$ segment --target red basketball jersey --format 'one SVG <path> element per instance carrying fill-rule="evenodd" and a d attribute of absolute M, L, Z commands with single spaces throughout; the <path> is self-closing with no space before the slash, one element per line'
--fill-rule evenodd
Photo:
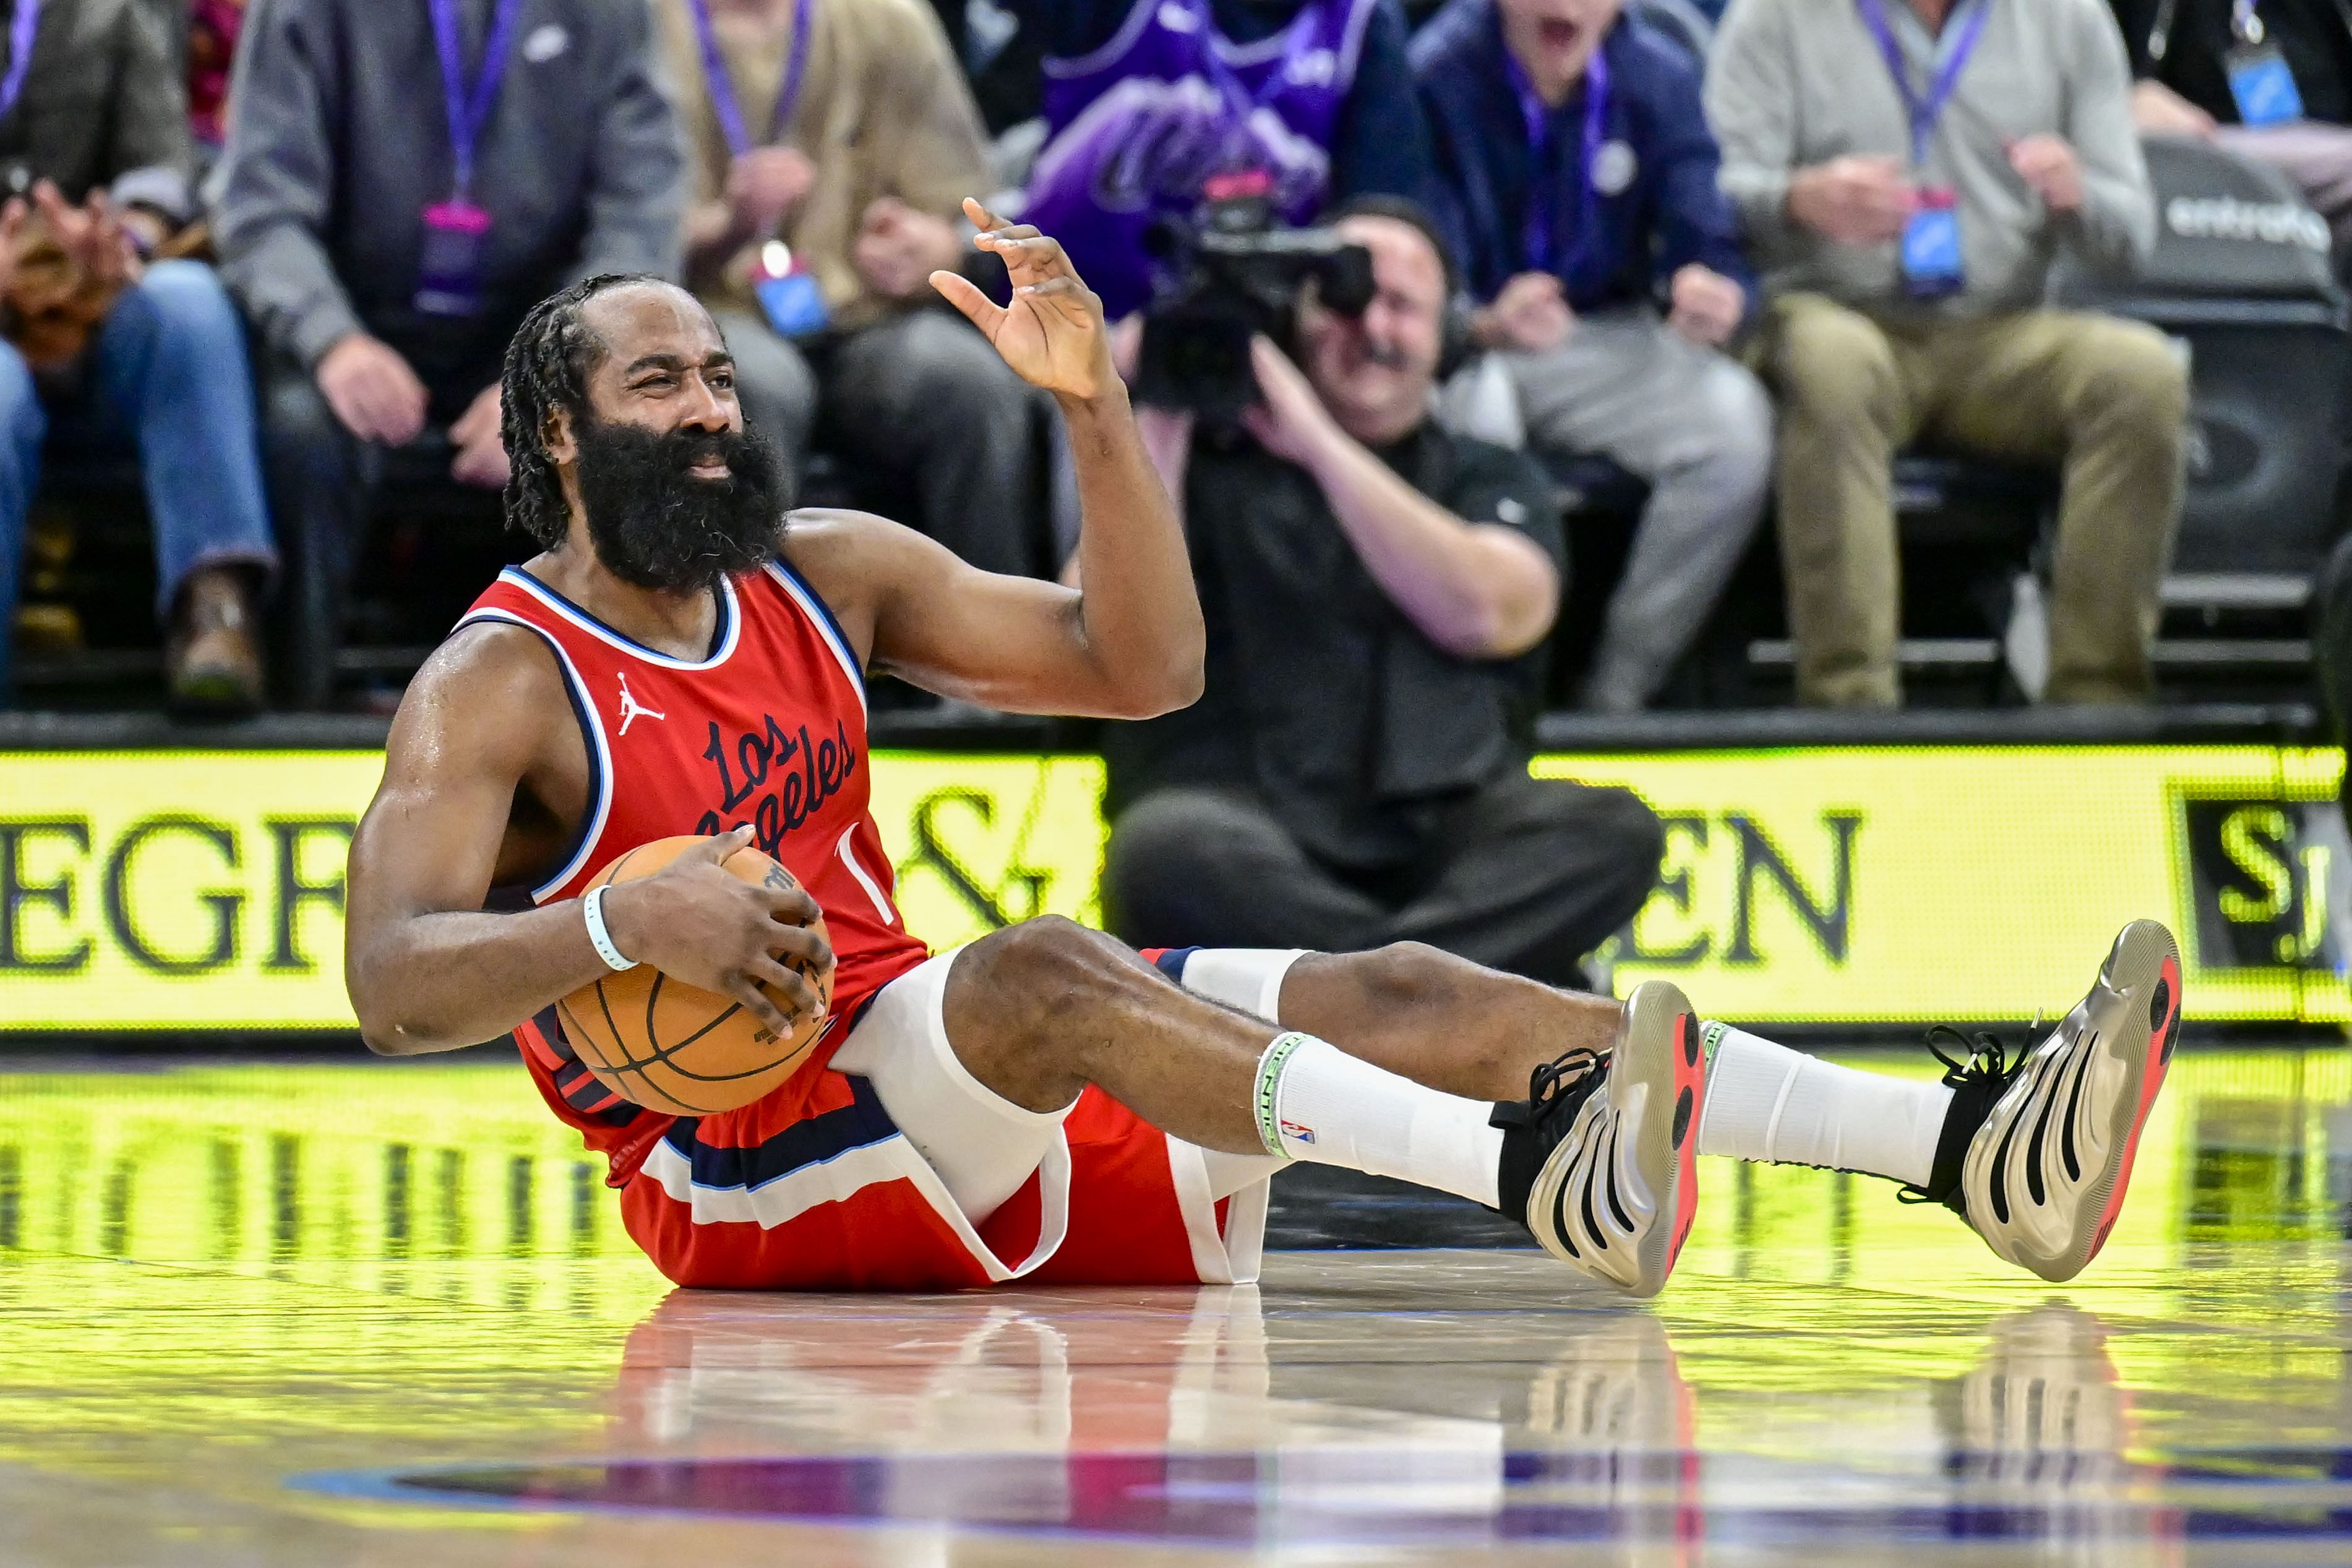
<path fill-rule="evenodd" d="M 509 568 L 458 623 L 524 626 L 545 640 L 561 666 L 587 751 L 591 779 L 587 810 L 572 851 L 530 895 L 537 904 L 579 896 L 596 873 L 629 850 L 663 838 L 752 826 L 756 846 L 783 864 L 822 906 L 838 962 L 832 1018 L 793 1084 L 827 1061 L 867 998 L 929 955 L 907 931 L 892 900 L 893 871 L 870 813 L 869 764 L 863 673 L 849 643 L 819 596 L 785 563 L 721 580 L 715 647 L 703 660 L 683 660 L 656 652 L 615 631 L 528 573 Z M 551 1009 L 518 1033 L 524 1055 L 551 1108 L 613 1158 L 614 1185 L 623 1182 L 671 1120 L 619 1101 L 585 1072 L 554 1026 Z"/>

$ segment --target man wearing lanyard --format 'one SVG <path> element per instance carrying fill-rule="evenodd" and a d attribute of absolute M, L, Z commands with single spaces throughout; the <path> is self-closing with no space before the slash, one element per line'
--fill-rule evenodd
<path fill-rule="evenodd" d="M 167 67 L 167 45 L 144 7 L 126 0 L 0 0 L 0 705 L 5 702 L 25 528 L 44 459 L 65 450 L 117 459 L 143 470 L 156 554 L 157 609 L 167 621 L 166 671 L 174 706 L 215 714 L 248 711 L 262 695 L 256 601 L 275 559 L 263 491 L 244 333 L 234 306 L 213 270 L 190 260 L 148 260 L 194 214 L 188 178 L 193 161 L 183 87 Z M 52 288 L 79 296 L 63 334 L 38 304 Z"/>
<path fill-rule="evenodd" d="M 2128 71 L 2112 18 L 2098 0 L 1744 0 L 1729 12 L 1710 59 L 1706 102 L 1724 151 L 1723 185 L 1739 208 L 1770 297 L 1759 357 L 1781 402 L 1777 504 L 1801 701 L 1830 706 L 1898 704 L 1898 576 L 1890 479 L 1893 453 L 1912 444 L 2062 471 L 2063 495 L 2050 580 L 2051 663 L 2045 701 L 2105 704 L 2145 699 L 2153 686 L 2148 651 L 2181 493 L 2187 371 L 2160 334 L 2140 323 L 2043 307 L 2048 267 L 2061 246 L 2111 274 L 2133 268 L 2153 245 L 2154 204 L 2131 120 Z"/>
<path fill-rule="evenodd" d="M 446 431 L 454 482 L 495 488 L 507 479 L 497 386 L 504 345 L 531 303 L 578 277 L 603 272 L 678 273 L 682 165 L 674 115 L 657 82 L 642 0 L 274 0 L 247 21 L 222 161 L 211 183 L 224 274 L 265 340 L 264 436 L 295 608 L 333 627 L 361 547 L 383 450 Z M 332 669 L 314 643 L 290 669 L 293 698 L 312 706 L 329 698 Z"/>
<path fill-rule="evenodd" d="M 1642 707 L 1659 691 L 1736 568 L 1763 512 L 1770 477 L 1772 411 L 1756 378 L 1720 350 L 1745 318 L 1754 282 L 1739 246 L 1737 217 L 1717 187 L 1718 155 L 1699 104 L 1699 70 L 1685 50 L 1619 17 L 1620 0 L 1455 0 L 1414 39 L 1413 59 L 1438 165 L 1441 208 L 1477 301 L 1469 333 L 1478 346 L 1498 350 L 1517 387 L 1529 441 L 1554 453 L 1602 453 L 1651 483 L 1651 496 L 1583 688 L 1587 706 L 1617 712 Z"/>
<path fill-rule="evenodd" d="M 2287 175 L 2330 225 L 2339 260 L 2352 255 L 2352 0 L 2112 0 L 2137 76 L 2132 100 L 2136 120 L 2142 131 L 2210 141 L 2230 152 L 2273 166 Z"/>
<path fill-rule="evenodd" d="M 684 121 L 696 195 L 687 221 L 687 281 L 717 319 L 734 353 L 747 424 L 796 465 L 814 427 L 883 492 L 873 497 L 971 563 L 997 572 L 1029 573 L 1045 512 L 1042 406 L 987 343 L 938 302 L 928 275 L 964 266 L 968 234 L 958 202 L 990 183 L 984 130 L 935 16 L 922 0 L 659 0 L 660 27 Z"/>

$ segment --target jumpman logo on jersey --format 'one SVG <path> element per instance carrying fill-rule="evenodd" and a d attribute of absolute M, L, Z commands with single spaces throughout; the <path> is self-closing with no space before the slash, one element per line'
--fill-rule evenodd
<path fill-rule="evenodd" d="M 638 702 L 630 692 L 625 673 L 618 674 L 621 695 L 621 722 L 618 733 L 625 737 L 633 722 L 641 716 L 666 721 L 667 714 L 647 707 Z"/>

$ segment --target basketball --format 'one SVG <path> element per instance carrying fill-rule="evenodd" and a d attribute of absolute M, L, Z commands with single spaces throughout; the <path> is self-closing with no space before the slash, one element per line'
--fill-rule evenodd
<path fill-rule="evenodd" d="M 793 1036 L 782 1040 L 733 998 L 684 984 L 645 964 L 584 985 L 558 1004 L 562 1027 L 583 1065 L 605 1086 L 630 1102 L 655 1111 L 691 1117 L 737 1109 L 761 1097 L 793 1074 L 810 1050 L 831 1013 L 800 1018 Z M 653 875 L 706 839 L 688 835 L 657 840 L 624 853 L 594 876 L 591 888 Z M 763 852 L 748 845 L 729 857 L 722 868 L 747 883 L 787 889 L 800 885 L 788 871 Z M 784 960 L 806 976 L 829 1010 L 835 976 L 793 958 Z M 762 987 L 782 1009 L 791 1012 L 789 1000 Z M 811 929 L 825 936 L 821 918 Z"/>

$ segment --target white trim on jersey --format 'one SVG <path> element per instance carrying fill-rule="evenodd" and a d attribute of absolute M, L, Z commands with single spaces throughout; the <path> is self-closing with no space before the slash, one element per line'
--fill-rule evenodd
<path fill-rule="evenodd" d="M 872 902 L 879 917 L 886 926 L 897 925 L 898 921 L 889 901 L 875 878 L 870 875 L 856 857 L 853 841 L 856 824 L 841 835 L 836 846 L 836 854 Z"/>
<path fill-rule="evenodd" d="M 1377 0 L 1360 0 L 1356 11 L 1352 14 L 1343 33 L 1337 75 L 1338 83 L 1347 91 L 1351 91 L 1360 63 L 1362 43 L 1377 5 Z"/>
<path fill-rule="evenodd" d="M 863 672 L 838 629 L 828 608 L 786 568 L 772 560 L 765 567 L 768 573 L 786 591 L 834 653 L 857 695 L 862 712 L 867 707 Z"/>
<path fill-rule="evenodd" d="M 1107 68 L 1136 45 L 1137 38 L 1159 9 L 1162 0 L 1137 0 L 1117 31 L 1103 45 L 1083 56 L 1071 58 L 1045 57 L 1041 62 L 1042 73 L 1048 78 L 1067 78 L 1079 77 Z"/>
<path fill-rule="evenodd" d="M 495 607 L 472 611 L 457 623 L 457 627 L 492 622 L 520 627 L 538 635 L 557 656 L 594 747 L 596 769 L 595 796 L 588 822 L 570 860 L 530 894 L 535 904 L 582 871 L 607 823 L 614 792 L 614 767 L 603 716 L 593 699 L 584 680 L 558 638 L 514 612 Z"/>
<path fill-rule="evenodd" d="M 617 632 L 573 605 L 530 575 L 512 567 L 500 572 L 500 580 L 521 589 L 565 621 L 614 648 L 657 667 L 687 672 L 706 671 L 725 664 L 740 643 L 743 617 L 741 605 L 731 580 L 724 576 L 719 579 L 728 619 L 727 632 L 719 648 L 708 658 L 698 661 L 683 660 L 663 654 Z"/>

